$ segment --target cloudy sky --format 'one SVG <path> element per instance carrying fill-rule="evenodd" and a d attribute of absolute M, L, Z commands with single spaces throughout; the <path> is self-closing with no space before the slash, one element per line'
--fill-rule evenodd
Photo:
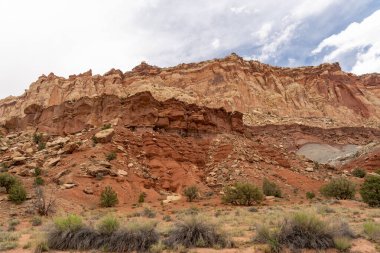
<path fill-rule="evenodd" d="M 191 62 L 221 57 L 234 52 L 248 59 L 256 59 L 269 64 L 284 66 L 314 65 L 324 62 L 340 62 L 344 70 L 359 74 L 373 72 L 380 72 L 380 0 L 265 0 L 101 0 L 0 0 L 0 97 L 22 94 L 25 89 L 42 74 L 54 73 L 66 77 L 71 74 L 80 73 L 92 68 L 94 74 L 102 74 L 112 68 L 118 68 L 124 71 L 129 70 L 142 61 L 159 66 L 170 66 L 185 62 Z"/>

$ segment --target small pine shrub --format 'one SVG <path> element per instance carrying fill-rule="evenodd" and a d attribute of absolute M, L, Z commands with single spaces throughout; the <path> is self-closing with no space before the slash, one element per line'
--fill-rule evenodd
<path fill-rule="evenodd" d="M 364 178 L 366 175 L 367 174 L 366 171 L 360 168 L 356 168 L 352 171 L 352 175 L 359 178 Z"/>
<path fill-rule="evenodd" d="M 310 200 L 315 198 L 315 193 L 313 192 L 306 192 L 306 198 Z"/>
<path fill-rule="evenodd" d="M 17 204 L 20 204 L 25 201 L 27 197 L 27 193 L 24 187 L 21 183 L 15 183 L 10 189 L 8 197 L 9 200 Z"/>
<path fill-rule="evenodd" d="M 42 175 L 42 169 L 38 167 L 37 166 L 34 170 L 34 176 L 37 177 Z"/>
<path fill-rule="evenodd" d="M 60 231 L 75 231 L 80 229 L 84 226 L 83 223 L 82 219 L 80 216 L 73 214 L 69 214 L 65 217 L 58 217 L 54 219 L 54 224 L 56 229 Z"/>
<path fill-rule="evenodd" d="M 360 189 L 360 193 L 364 202 L 368 204 L 369 206 L 374 207 L 379 207 L 380 205 L 380 176 L 374 176 L 370 175 L 372 176 L 367 176 L 363 184 Z"/>
<path fill-rule="evenodd" d="M 42 177 L 38 176 L 37 176 L 34 181 L 34 185 L 39 186 L 44 185 L 44 181 Z"/>
<path fill-rule="evenodd" d="M 265 178 L 263 182 L 263 187 L 262 185 L 263 193 L 267 196 L 272 196 L 280 198 L 282 195 L 281 189 L 279 187 L 276 183 L 272 182 Z"/>
<path fill-rule="evenodd" d="M 188 202 L 191 202 L 195 200 L 198 196 L 198 187 L 196 186 L 191 186 L 184 188 L 183 193 L 186 197 Z"/>
<path fill-rule="evenodd" d="M 0 187 L 4 187 L 5 188 L 7 193 L 9 193 L 10 190 L 13 185 L 17 183 L 17 179 L 13 176 L 7 173 L 0 173 Z"/>
<path fill-rule="evenodd" d="M 110 152 L 106 155 L 106 159 L 107 161 L 111 161 L 115 159 L 116 159 L 117 155 L 115 152 Z"/>
<path fill-rule="evenodd" d="M 328 183 L 325 185 L 321 187 L 320 191 L 323 196 L 328 197 L 334 197 L 338 199 L 353 199 L 355 195 L 356 190 L 355 189 L 355 184 L 347 179 L 342 177 L 341 178 L 333 179 Z"/>
<path fill-rule="evenodd" d="M 118 203 L 118 197 L 116 192 L 109 186 L 107 186 L 102 192 L 100 198 L 100 203 L 102 207 L 113 207 L 117 205 Z"/>
<path fill-rule="evenodd" d="M 106 217 L 102 219 L 98 225 L 98 231 L 99 231 L 104 234 L 111 234 L 119 229 L 120 225 L 120 224 L 117 218 L 112 216 L 106 216 Z"/>
<path fill-rule="evenodd" d="M 147 195 L 145 192 L 143 192 L 139 194 L 138 203 L 144 203 L 145 201 L 145 199 Z"/>
<path fill-rule="evenodd" d="M 239 182 L 241 183 L 235 183 L 233 186 L 229 186 L 224 189 L 224 195 L 221 200 L 225 203 L 227 203 L 235 205 L 244 205 L 249 206 L 253 204 L 254 203 L 260 203 L 263 199 L 264 197 L 261 191 L 255 185 L 248 183 L 243 183 Z"/>

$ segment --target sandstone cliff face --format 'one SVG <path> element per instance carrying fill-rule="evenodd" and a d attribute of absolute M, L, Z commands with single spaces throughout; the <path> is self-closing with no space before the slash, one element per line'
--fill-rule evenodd
<path fill-rule="evenodd" d="M 183 64 L 170 68 L 160 68 L 143 63 L 129 72 L 124 73 L 119 70 L 111 70 L 102 76 L 98 75 L 92 75 L 91 71 L 78 75 L 71 76 L 67 79 L 50 74 L 46 76 L 41 76 L 21 97 L 11 97 L 0 101 L 0 119 L 3 124 L 13 117 L 21 118 L 27 115 L 33 114 L 41 109 L 59 105 L 68 102 L 72 103 L 85 97 L 93 98 L 105 95 L 110 95 L 120 98 L 126 98 L 140 92 L 149 91 L 157 101 L 164 101 L 173 98 L 187 103 L 214 108 L 222 107 L 229 111 L 238 111 L 244 113 L 244 123 L 251 125 L 301 123 L 311 125 L 328 127 L 339 126 L 378 126 L 380 119 L 380 77 L 375 74 L 371 75 L 357 76 L 341 71 L 339 64 L 324 64 L 315 67 L 285 68 L 274 67 L 254 61 L 245 61 L 237 55 L 233 54 L 223 59 L 214 60 L 191 64 Z"/>

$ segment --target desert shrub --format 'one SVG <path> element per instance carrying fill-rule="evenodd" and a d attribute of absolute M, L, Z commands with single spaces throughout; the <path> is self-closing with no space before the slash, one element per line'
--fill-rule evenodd
<path fill-rule="evenodd" d="M 113 216 L 107 216 L 103 218 L 98 225 L 98 231 L 105 234 L 110 234 L 118 230 L 120 226 L 120 224 L 117 218 Z"/>
<path fill-rule="evenodd" d="M 286 219 L 272 230 L 267 226 L 258 226 L 257 233 L 255 240 L 259 242 L 268 244 L 272 252 L 280 252 L 283 247 L 287 247 L 291 249 L 302 249 L 306 248 L 313 249 L 325 249 L 337 246 L 336 245 L 334 239 L 338 237 L 337 242 L 339 243 L 340 238 L 349 238 L 353 237 L 353 234 L 347 223 L 339 221 L 327 224 L 327 223 L 319 218 L 315 214 L 299 212 Z M 344 246 L 342 241 L 340 246 Z"/>
<path fill-rule="evenodd" d="M 18 182 L 11 187 L 9 191 L 8 199 L 13 202 L 17 204 L 20 204 L 25 201 L 27 197 L 27 193 L 24 187 L 21 183 Z"/>
<path fill-rule="evenodd" d="M 380 224 L 370 221 L 363 224 L 364 233 L 372 240 L 375 241 L 380 241 Z"/>
<path fill-rule="evenodd" d="M 140 215 L 144 217 L 151 218 L 155 218 L 156 216 L 156 215 L 155 211 L 149 208 L 144 208 L 144 209 L 141 213 Z"/>
<path fill-rule="evenodd" d="M 104 130 L 109 129 L 113 126 L 110 124 L 104 124 L 101 129 Z"/>
<path fill-rule="evenodd" d="M 310 200 L 314 198 L 315 198 L 315 193 L 313 192 L 306 192 L 306 198 Z"/>
<path fill-rule="evenodd" d="M 370 175 L 372 176 L 367 176 L 365 180 L 360 189 L 360 193 L 363 200 L 367 204 L 372 207 L 380 206 L 380 176 L 374 176 Z"/>
<path fill-rule="evenodd" d="M 352 170 L 351 174 L 356 177 L 360 178 L 364 178 L 366 175 L 367 174 L 366 171 L 360 168 L 354 168 L 356 169 Z"/>
<path fill-rule="evenodd" d="M 322 186 L 320 190 L 322 194 L 326 197 L 334 197 L 338 199 L 353 199 L 355 195 L 355 184 L 347 179 L 345 178 L 336 178 L 338 179 L 333 179 L 328 183 L 326 185 Z"/>
<path fill-rule="evenodd" d="M 42 177 L 38 176 L 37 176 L 34 181 L 34 185 L 40 186 L 44 184 L 44 181 Z"/>
<path fill-rule="evenodd" d="M 265 178 L 263 182 L 263 187 L 262 185 L 263 193 L 267 196 L 272 196 L 279 197 L 279 199 L 282 195 L 281 189 L 279 187 L 276 183 L 272 182 Z"/>
<path fill-rule="evenodd" d="M 99 235 L 94 229 L 82 226 L 82 224 L 74 229 L 70 229 L 70 226 L 64 226 L 69 229 L 62 230 L 60 227 L 56 227 L 48 231 L 47 238 L 47 245 L 49 249 L 65 251 L 72 250 L 76 250 L 81 251 L 88 250 L 98 247 L 97 243 L 101 243 L 109 237 L 105 236 L 100 237 Z M 64 222 L 68 224 L 68 221 Z"/>
<path fill-rule="evenodd" d="M 39 240 L 36 244 L 34 249 L 34 253 L 37 253 L 48 252 L 49 250 L 48 242 L 45 240 Z"/>
<path fill-rule="evenodd" d="M 100 141 L 96 138 L 95 134 L 92 138 L 93 146 L 94 146 Z"/>
<path fill-rule="evenodd" d="M 46 196 L 44 191 L 42 187 L 36 187 L 35 192 L 36 197 L 35 198 L 33 202 L 33 205 L 39 215 L 46 216 L 47 216 L 52 212 L 54 211 L 55 203 L 55 199 L 53 195 L 53 192 L 50 193 L 50 197 L 48 199 Z"/>
<path fill-rule="evenodd" d="M 175 246 L 182 245 L 188 248 L 195 247 L 216 247 L 223 248 L 232 246 L 231 242 L 224 233 L 220 232 L 218 227 L 214 224 L 208 222 L 198 216 L 191 216 L 184 219 L 183 221 L 177 222 L 169 233 L 168 237 L 165 242 L 168 246 L 174 248 Z"/>
<path fill-rule="evenodd" d="M 334 247 L 340 251 L 343 252 L 348 250 L 351 246 L 351 240 L 349 238 L 343 237 L 337 237 L 333 239 L 334 243 Z"/>
<path fill-rule="evenodd" d="M 119 230 L 111 235 L 109 241 L 109 245 L 106 246 L 106 250 L 114 252 L 130 252 L 134 251 L 141 252 L 145 252 L 149 250 L 151 246 L 157 243 L 159 239 L 159 235 L 156 230 L 154 223 L 129 223 L 125 229 Z"/>
<path fill-rule="evenodd" d="M 34 176 L 37 177 L 42 175 L 42 169 L 38 167 L 37 166 L 34 170 Z"/>
<path fill-rule="evenodd" d="M 172 220 L 172 219 L 170 215 L 164 215 L 162 219 L 167 222 L 173 221 Z"/>
<path fill-rule="evenodd" d="M 46 147 L 46 143 L 45 142 L 42 142 L 38 143 L 38 150 L 40 151 L 45 149 Z"/>
<path fill-rule="evenodd" d="M 100 203 L 102 207 L 113 207 L 118 204 L 118 197 L 116 192 L 109 186 L 107 186 L 102 192 L 100 198 Z"/>
<path fill-rule="evenodd" d="M 229 203 L 235 205 L 246 205 L 248 206 L 253 204 L 254 202 L 259 203 L 263 200 L 263 195 L 261 191 L 254 185 L 249 183 L 243 183 L 239 182 L 241 183 L 236 183 L 232 186 L 227 186 L 224 190 L 225 195 L 221 198 L 224 203 Z"/>
<path fill-rule="evenodd" d="M 116 159 L 117 155 L 115 152 L 108 152 L 110 153 L 106 154 L 106 160 L 109 161 Z"/>
<path fill-rule="evenodd" d="M 9 193 L 10 190 L 13 185 L 17 183 L 17 179 L 13 176 L 7 173 L 0 173 L 0 187 L 4 187 L 5 188 L 7 193 Z"/>
<path fill-rule="evenodd" d="M 43 141 L 43 137 L 42 133 L 34 133 L 33 136 L 33 141 L 36 145 L 37 144 Z"/>
<path fill-rule="evenodd" d="M 163 252 L 166 248 L 166 245 L 162 242 L 161 241 L 157 243 L 152 245 L 149 250 L 150 253 L 159 253 Z"/>
<path fill-rule="evenodd" d="M 192 202 L 194 200 L 198 197 L 198 187 L 196 186 L 191 186 L 184 188 L 183 193 L 186 197 L 188 202 Z"/>
<path fill-rule="evenodd" d="M 144 203 L 145 201 L 145 199 L 147 195 L 145 192 L 141 192 L 143 193 L 140 193 L 138 199 L 138 203 Z"/>
<path fill-rule="evenodd" d="M 75 231 L 80 229 L 84 226 L 83 223 L 82 219 L 80 216 L 73 214 L 68 214 L 67 216 L 63 217 L 58 217 L 54 219 L 54 224 L 56 229 L 60 231 Z"/>
<path fill-rule="evenodd" d="M 17 234 L 10 232 L 5 232 L 1 231 L 0 234 L 0 251 L 7 251 L 12 249 L 17 248 L 19 236 Z"/>
<path fill-rule="evenodd" d="M 30 222 L 31 222 L 32 226 L 38 226 L 42 225 L 42 219 L 40 217 L 36 216 L 37 217 L 33 217 Z"/>

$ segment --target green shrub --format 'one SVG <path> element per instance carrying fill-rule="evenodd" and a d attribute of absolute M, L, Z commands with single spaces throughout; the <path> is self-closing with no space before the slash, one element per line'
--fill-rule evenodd
<path fill-rule="evenodd" d="M 225 234 L 220 232 L 218 227 L 214 224 L 210 223 L 198 216 L 190 216 L 182 221 L 175 224 L 173 229 L 169 233 L 167 240 L 165 242 L 169 247 L 173 248 L 179 245 L 182 245 L 188 248 L 195 247 L 200 247 L 204 248 L 211 247 L 223 248 L 232 246 L 232 242 L 229 240 Z"/>
<path fill-rule="evenodd" d="M 9 200 L 17 204 L 20 204 L 25 201 L 27 197 L 27 193 L 24 187 L 21 183 L 15 183 L 10 189 L 8 197 Z"/>
<path fill-rule="evenodd" d="M 113 216 L 106 216 L 106 217 L 102 219 L 98 225 L 98 230 L 102 233 L 106 234 L 110 234 L 118 230 L 120 226 L 120 224 L 117 218 Z"/>
<path fill-rule="evenodd" d="M 370 221 L 365 223 L 364 222 L 363 226 L 365 234 L 372 240 L 375 241 L 380 241 L 380 224 Z"/>
<path fill-rule="evenodd" d="M 380 206 L 380 176 L 374 176 L 370 175 L 372 176 L 367 176 L 363 184 L 360 189 L 360 193 L 363 200 L 367 204 L 372 207 L 376 207 Z"/>
<path fill-rule="evenodd" d="M 36 216 L 32 218 L 31 222 L 32 226 L 38 226 L 42 225 L 42 219 L 40 217 Z"/>
<path fill-rule="evenodd" d="M 140 215 L 144 217 L 151 218 L 155 218 L 156 216 L 156 215 L 155 211 L 149 208 L 144 208 L 144 209 L 141 213 Z"/>
<path fill-rule="evenodd" d="M 341 178 L 333 179 L 328 183 L 326 185 L 322 186 L 320 190 L 322 195 L 326 197 L 334 197 L 338 199 L 353 199 L 355 195 L 355 184 L 347 179 L 342 177 Z"/>
<path fill-rule="evenodd" d="M 366 175 L 367 174 L 366 171 L 360 168 L 356 168 L 351 172 L 353 176 L 360 178 L 364 178 Z"/>
<path fill-rule="evenodd" d="M 348 250 L 351 246 L 351 240 L 349 238 L 343 237 L 338 237 L 333 239 L 334 240 L 334 244 L 335 248 L 342 252 L 344 252 Z"/>
<path fill-rule="evenodd" d="M 306 198 L 310 200 L 314 198 L 315 198 L 315 193 L 313 192 L 306 192 Z"/>
<path fill-rule="evenodd" d="M 37 177 L 42 175 L 42 169 L 38 167 L 37 166 L 34 170 L 34 176 Z"/>
<path fill-rule="evenodd" d="M 261 191 L 254 185 L 249 183 L 243 183 L 239 182 L 232 185 L 234 186 L 229 186 L 224 189 L 224 195 L 221 200 L 225 203 L 227 203 L 235 205 L 244 205 L 248 206 L 253 204 L 254 202 L 259 203 L 264 199 L 263 195 Z"/>
<path fill-rule="evenodd" d="M 58 217 L 54 219 L 54 224 L 56 229 L 60 231 L 75 231 L 81 229 L 83 226 L 82 218 L 80 216 L 73 214 L 69 214 L 65 217 Z"/>
<path fill-rule="evenodd" d="M 115 152 L 109 152 L 106 156 L 106 160 L 109 161 L 116 159 L 117 155 Z"/>
<path fill-rule="evenodd" d="M 44 181 L 42 177 L 38 176 L 37 176 L 34 181 L 34 185 L 39 186 L 43 185 L 44 183 Z"/>
<path fill-rule="evenodd" d="M 255 240 L 259 242 L 268 244 L 272 252 L 281 252 L 282 247 L 286 247 L 292 249 L 327 249 L 335 246 L 334 238 L 340 238 L 344 237 L 349 238 L 354 236 L 347 223 L 339 222 L 331 223 L 327 223 L 312 213 L 299 212 L 294 214 L 288 218 L 285 218 L 283 222 L 271 230 L 266 226 L 259 227 L 257 230 L 257 235 Z"/>
<path fill-rule="evenodd" d="M 147 195 L 145 192 L 143 192 L 139 194 L 138 203 L 144 203 L 145 201 L 145 199 Z"/>
<path fill-rule="evenodd" d="M 43 137 L 42 133 L 34 133 L 33 138 L 33 142 L 36 144 L 38 144 L 43 141 Z"/>
<path fill-rule="evenodd" d="M 17 183 L 17 179 L 13 176 L 7 173 L 0 173 L 0 187 L 4 187 L 5 188 L 7 193 L 9 193 L 10 190 L 13 185 Z"/>
<path fill-rule="evenodd" d="M 108 186 L 102 191 L 100 198 L 100 203 L 102 207 L 113 207 L 117 205 L 118 203 L 118 198 L 117 194 L 113 189 L 112 187 Z"/>
<path fill-rule="evenodd" d="M 186 197 L 188 202 L 192 202 L 194 200 L 198 197 L 198 190 L 197 186 L 191 186 L 184 188 L 183 193 Z"/>
<path fill-rule="evenodd" d="M 279 199 L 282 195 L 281 189 L 279 187 L 276 183 L 272 182 L 265 178 L 263 182 L 263 187 L 262 185 L 263 193 L 267 196 L 272 196 L 279 197 Z"/>
<path fill-rule="evenodd" d="M 109 129 L 113 126 L 110 124 L 104 124 L 101 129 L 104 130 Z"/>
<path fill-rule="evenodd" d="M 10 232 L 5 232 L 1 231 L 0 234 L 0 251 L 6 251 L 14 249 L 18 247 L 18 241 L 19 237 L 17 234 Z"/>
<path fill-rule="evenodd" d="M 38 143 L 38 150 L 40 151 L 45 149 L 46 147 L 46 143 L 45 142 L 42 142 Z"/>

